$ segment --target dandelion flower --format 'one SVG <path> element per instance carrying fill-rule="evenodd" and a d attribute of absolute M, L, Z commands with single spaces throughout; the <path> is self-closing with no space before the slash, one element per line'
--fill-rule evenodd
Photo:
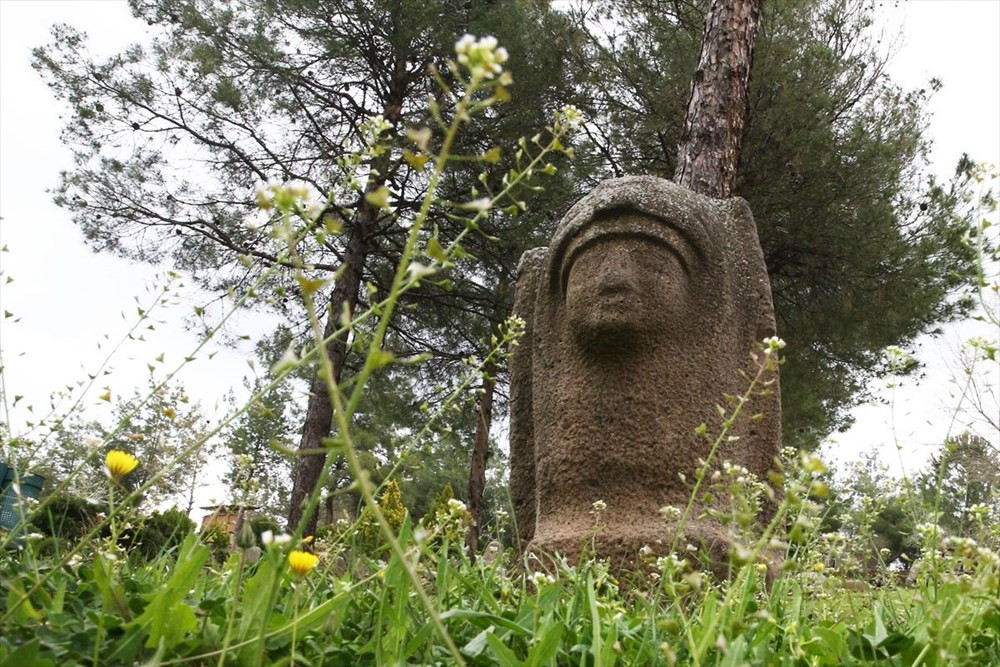
<path fill-rule="evenodd" d="M 306 574 L 316 567 L 319 561 L 317 556 L 308 552 L 294 550 L 289 553 L 288 558 L 289 564 L 291 568 L 296 574 L 301 576 Z"/>
<path fill-rule="evenodd" d="M 129 474 L 138 466 L 139 462 L 135 457 L 127 452 L 119 450 L 110 450 L 106 456 L 105 464 L 108 475 L 113 479 L 118 480 Z"/>

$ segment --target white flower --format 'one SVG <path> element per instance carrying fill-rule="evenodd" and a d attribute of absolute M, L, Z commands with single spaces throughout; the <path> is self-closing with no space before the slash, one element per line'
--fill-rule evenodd
<path fill-rule="evenodd" d="M 566 105 L 560 109 L 557 118 L 559 122 L 571 130 L 577 128 L 585 122 L 585 115 L 574 105 Z"/>
<path fill-rule="evenodd" d="M 497 39 L 492 36 L 487 36 L 477 40 L 474 36 L 466 34 L 456 42 L 455 47 L 458 62 L 469 69 L 475 79 L 491 79 L 503 72 L 503 65 L 509 58 L 508 52 L 502 47 L 498 47 Z"/>
<path fill-rule="evenodd" d="M 473 35 L 466 33 L 455 43 L 455 50 L 457 54 L 463 54 L 468 53 L 469 49 L 475 44 L 476 40 Z"/>
<path fill-rule="evenodd" d="M 266 530 L 261 535 L 261 541 L 266 546 L 272 546 L 270 545 L 281 546 L 290 543 L 292 538 L 291 535 L 283 533 L 276 536 L 271 530 Z"/>
<path fill-rule="evenodd" d="M 555 584 L 555 579 L 554 577 L 543 572 L 535 572 L 529 576 L 529 579 L 536 588 L 540 588 L 542 584 Z"/>
<path fill-rule="evenodd" d="M 659 513 L 665 520 L 670 521 L 678 520 L 681 516 L 681 511 L 679 508 L 672 506 L 664 506 L 659 509 Z"/>
<path fill-rule="evenodd" d="M 436 269 L 416 261 L 410 263 L 407 269 L 408 279 L 412 281 L 417 281 L 423 278 L 434 274 Z"/>
<path fill-rule="evenodd" d="M 979 559 L 985 564 L 989 566 L 1000 566 L 1000 554 L 985 547 L 979 547 L 976 551 Z"/>
<path fill-rule="evenodd" d="M 592 503 L 592 511 L 595 513 L 603 512 L 607 509 L 607 505 L 605 501 L 601 500 L 597 500 Z"/>
<path fill-rule="evenodd" d="M 684 570 L 687 566 L 687 561 L 679 558 L 673 553 L 657 558 L 656 563 L 657 568 L 662 571 L 671 570 Z"/>
<path fill-rule="evenodd" d="M 489 209 L 492 200 L 488 197 L 482 197 L 462 204 L 461 207 L 465 209 L 481 212 Z"/>
<path fill-rule="evenodd" d="M 782 339 L 776 336 L 771 336 L 763 340 L 764 350 L 765 354 L 770 354 L 774 352 L 785 348 L 786 344 Z"/>

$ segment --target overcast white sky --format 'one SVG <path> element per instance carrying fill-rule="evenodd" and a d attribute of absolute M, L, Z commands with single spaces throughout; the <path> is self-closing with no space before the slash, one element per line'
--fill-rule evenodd
<path fill-rule="evenodd" d="M 0 285 L 0 308 L 14 315 L 0 320 L 0 340 L 8 405 L 15 395 L 25 395 L 10 415 L 15 434 L 48 406 L 50 392 L 83 379 L 99 364 L 106 351 L 96 349 L 106 334 L 116 341 L 135 320 L 136 297 L 145 302 L 163 270 L 89 252 L 67 212 L 55 206 L 46 190 L 57 186 L 59 170 L 70 167 L 70 155 L 59 142 L 62 108 L 30 67 L 30 49 L 48 42 L 50 25 L 61 20 L 89 33 L 91 52 L 107 56 L 144 37 L 148 26 L 131 18 L 126 3 L 116 0 L 92 1 L 0 0 L 0 244 L 9 250 L 0 254 L 1 283 L 10 276 L 15 282 Z M 944 87 L 931 102 L 934 170 L 946 179 L 963 151 L 980 161 L 1000 162 L 1000 0 L 928 0 L 883 4 L 881 10 L 886 27 L 903 27 L 903 42 L 890 70 L 895 80 L 906 87 L 923 87 L 932 76 L 943 80 Z M 951 427 L 954 399 L 949 398 L 951 370 L 960 341 L 972 335 L 996 336 L 996 332 L 968 323 L 950 327 L 940 339 L 923 341 L 916 351 L 928 374 L 918 385 L 911 381 L 895 391 L 894 406 L 868 405 L 856 410 L 857 424 L 849 433 L 839 435 L 828 451 L 839 460 L 855 458 L 859 452 L 878 447 L 885 460 L 898 470 L 902 460 L 910 473 L 922 464 Z M 82 403 L 94 417 L 110 417 L 110 406 L 97 398 L 108 386 L 118 395 L 127 395 L 147 381 L 146 363 L 162 352 L 175 363 L 197 345 L 196 336 L 175 324 L 191 310 L 187 301 L 165 312 L 154 332 L 145 332 L 146 342 L 126 346 L 113 360 L 114 373 L 95 384 Z M 247 374 L 251 348 L 236 350 L 213 347 L 219 353 L 209 362 L 203 354 L 180 378 L 216 419 L 213 406 Z M 238 324 L 255 336 L 263 331 L 259 318 L 247 316 Z M 198 502 L 207 502 L 217 491 L 204 491 Z"/>

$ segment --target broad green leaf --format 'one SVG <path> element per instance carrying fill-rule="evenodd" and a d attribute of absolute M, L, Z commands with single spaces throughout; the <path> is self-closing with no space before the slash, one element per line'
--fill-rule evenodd
<path fill-rule="evenodd" d="M 495 626 L 490 626 L 477 635 L 464 646 L 460 649 L 462 653 L 470 657 L 478 657 L 484 651 L 487 646 L 487 637 L 493 630 Z"/>
<path fill-rule="evenodd" d="M 882 608 L 881 604 L 876 603 L 873 612 L 874 620 L 866 627 L 864 635 L 869 641 L 873 647 L 879 647 L 888 635 L 882 619 Z"/>
<path fill-rule="evenodd" d="M 201 544 L 197 536 L 192 534 L 187 537 L 179 549 L 176 564 L 170 577 L 161 589 L 151 596 L 149 603 L 143 612 L 135 621 L 136 626 L 148 626 L 149 634 L 146 644 L 147 648 L 159 647 L 162 640 L 169 649 L 198 627 L 194 609 L 184 602 L 190 590 L 194 587 L 203 566 L 210 554 L 209 548 Z"/>
<path fill-rule="evenodd" d="M 443 621 L 450 619 L 457 619 L 470 621 L 480 627 L 486 627 L 493 625 L 506 628 L 521 636 L 530 635 L 531 631 L 530 627 L 525 627 L 509 619 L 497 615 L 469 610 L 459 609 L 453 609 L 441 613 L 439 617 Z"/>
<path fill-rule="evenodd" d="M 537 642 L 533 645 L 529 651 L 526 662 L 529 665 L 545 665 L 553 662 L 561 644 L 562 636 L 565 630 L 565 624 L 561 621 L 553 623 L 550 623 L 542 629 Z"/>
<path fill-rule="evenodd" d="M 116 613 L 126 620 L 131 620 L 131 614 L 128 604 L 128 600 L 120 584 L 115 580 L 110 561 L 101 555 L 95 558 L 93 569 L 95 582 L 101 594 L 105 609 Z"/>
<path fill-rule="evenodd" d="M 7 667 L 48 667 L 54 664 L 51 660 L 38 658 L 38 653 L 40 646 L 39 640 L 34 639 L 24 643 L 7 656 L 3 663 Z"/>
<path fill-rule="evenodd" d="M 513 651 L 504 644 L 501 640 L 491 633 L 487 633 L 487 640 L 491 653 L 501 667 L 518 667 L 522 664 L 517 658 Z"/>

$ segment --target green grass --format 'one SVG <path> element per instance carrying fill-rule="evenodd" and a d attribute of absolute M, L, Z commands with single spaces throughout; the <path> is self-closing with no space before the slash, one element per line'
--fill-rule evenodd
<path fill-rule="evenodd" d="M 292 545 L 268 547 L 259 562 L 250 566 L 238 552 L 222 564 L 211 560 L 209 548 L 192 535 L 180 547 L 147 563 L 137 557 L 108 559 L 106 544 L 94 541 L 82 562 L 59 564 L 59 556 L 37 557 L 37 551 L 53 546 L 44 540 L 29 541 L 23 551 L 11 550 L 0 556 L 0 573 L 6 590 L 0 606 L 0 664 L 61 665 L 151 664 L 322 665 L 468 664 L 473 665 L 841 665 L 914 665 L 997 664 L 1000 659 L 1000 567 L 985 549 L 967 560 L 967 574 L 951 573 L 959 558 L 938 559 L 918 586 L 845 590 L 838 572 L 796 572 L 797 560 L 768 588 L 753 564 L 738 570 L 723 583 L 685 563 L 617 578 L 597 559 L 536 572 L 511 550 L 489 563 L 472 563 L 450 540 L 430 539 L 417 546 L 406 524 L 399 537 L 409 568 L 394 556 L 385 561 L 350 553 L 340 542 L 314 545 L 322 560 L 316 569 L 300 577 L 288 569 L 286 551 Z M 408 570 L 415 572 L 432 605 L 432 612 L 419 600 Z M 459 651 L 457 658 L 434 627 L 437 619 Z"/>

